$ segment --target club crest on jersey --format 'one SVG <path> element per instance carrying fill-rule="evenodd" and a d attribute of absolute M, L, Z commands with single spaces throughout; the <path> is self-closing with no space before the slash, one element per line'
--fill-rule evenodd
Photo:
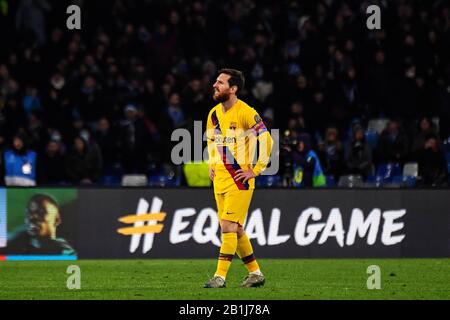
<path fill-rule="evenodd" d="M 230 129 L 232 130 L 236 130 L 237 126 L 237 123 L 235 122 L 231 122 L 230 125 Z"/>

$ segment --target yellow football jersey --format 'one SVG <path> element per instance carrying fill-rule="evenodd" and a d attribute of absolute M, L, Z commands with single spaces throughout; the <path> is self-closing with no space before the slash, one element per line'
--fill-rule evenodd
<path fill-rule="evenodd" d="M 239 99 L 228 111 L 224 112 L 221 104 L 216 105 L 209 113 L 207 121 L 207 134 L 209 158 L 209 164 L 215 167 L 214 190 L 217 193 L 223 193 L 232 190 L 245 190 L 254 189 L 255 185 L 254 178 L 245 182 L 233 180 L 237 170 L 242 169 L 247 170 L 250 166 L 256 175 L 259 175 L 266 167 L 269 161 L 272 144 L 272 140 L 270 134 L 258 113 L 244 102 Z M 260 149 L 258 161 L 254 167 L 252 164 L 254 159 L 257 142 L 260 141 Z"/>

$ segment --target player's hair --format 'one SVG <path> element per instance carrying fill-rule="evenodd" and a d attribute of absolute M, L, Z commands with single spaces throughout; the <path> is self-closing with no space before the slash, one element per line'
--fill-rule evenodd
<path fill-rule="evenodd" d="M 44 204 L 46 202 L 48 202 L 52 204 L 57 207 L 59 207 L 59 205 L 57 201 L 51 196 L 46 194 L 35 194 L 29 199 L 26 210 L 26 215 L 29 216 L 35 215 L 41 218 L 45 217 L 47 213 L 45 209 Z"/>
<path fill-rule="evenodd" d="M 244 87 L 245 83 L 245 79 L 242 71 L 237 70 L 235 69 L 225 68 L 220 70 L 219 69 L 219 74 L 226 74 L 230 76 L 230 79 L 228 80 L 229 84 L 230 87 L 235 86 L 237 86 L 237 89 L 236 94 L 240 93 L 240 92 Z"/>

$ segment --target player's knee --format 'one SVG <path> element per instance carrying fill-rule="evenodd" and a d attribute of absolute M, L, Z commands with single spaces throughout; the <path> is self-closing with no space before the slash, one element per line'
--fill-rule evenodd
<path fill-rule="evenodd" d="M 237 232 L 237 237 L 240 238 L 245 234 L 244 228 L 240 225 L 238 225 Z"/>
<path fill-rule="evenodd" d="M 221 225 L 223 234 L 224 233 L 231 233 L 229 232 L 237 233 L 238 231 L 238 224 L 235 222 L 228 221 L 226 220 L 222 220 Z"/>

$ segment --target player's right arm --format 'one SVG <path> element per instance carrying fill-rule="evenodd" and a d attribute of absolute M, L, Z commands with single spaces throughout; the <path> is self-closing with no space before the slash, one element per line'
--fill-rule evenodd
<path fill-rule="evenodd" d="M 214 180 L 215 173 L 216 151 L 214 131 L 214 126 L 212 122 L 211 115 L 213 111 L 212 109 L 208 114 L 206 130 L 206 135 L 208 151 L 209 176 L 211 180 Z"/>

